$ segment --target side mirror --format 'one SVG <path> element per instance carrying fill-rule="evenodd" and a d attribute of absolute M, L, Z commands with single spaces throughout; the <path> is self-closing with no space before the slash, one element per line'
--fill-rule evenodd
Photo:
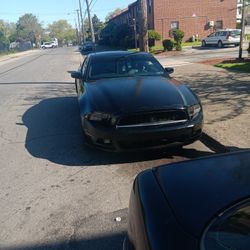
<path fill-rule="evenodd" d="M 82 75 L 81 72 L 77 71 L 73 71 L 71 74 L 71 77 L 75 79 L 82 79 Z"/>
<path fill-rule="evenodd" d="M 165 68 L 165 70 L 168 74 L 172 74 L 174 72 L 174 68 L 170 67 L 166 67 L 168 68 Z"/>

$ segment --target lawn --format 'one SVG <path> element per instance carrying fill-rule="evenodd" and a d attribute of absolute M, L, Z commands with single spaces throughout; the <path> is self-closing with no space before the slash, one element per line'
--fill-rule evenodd
<path fill-rule="evenodd" d="M 250 60 L 246 60 L 244 61 L 228 61 L 230 62 L 225 61 L 214 65 L 214 66 L 223 68 L 229 70 L 234 70 L 243 72 L 247 72 L 250 73 Z"/>

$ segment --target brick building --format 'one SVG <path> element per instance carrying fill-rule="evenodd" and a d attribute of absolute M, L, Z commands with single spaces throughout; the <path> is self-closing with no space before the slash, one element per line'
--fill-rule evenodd
<path fill-rule="evenodd" d="M 169 31 L 173 28 L 179 28 L 185 32 L 184 40 L 187 40 L 196 35 L 201 38 L 206 36 L 216 29 L 227 28 L 236 28 L 236 24 L 237 0 L 187 0 L 183 1 L 171 0 L 148 0 L 148 25 L 149 29 L 154 29 L 159 33 L 160 33 L 163 39 L 169 38 Z M 138 20 L 138 15 L 140 10 L 138 0 L 128 6 L 128 8 L 121 13 L 112 18 L 109 22 L 123 23 L 125 22 L 129 24 L 134 20 Z"/>

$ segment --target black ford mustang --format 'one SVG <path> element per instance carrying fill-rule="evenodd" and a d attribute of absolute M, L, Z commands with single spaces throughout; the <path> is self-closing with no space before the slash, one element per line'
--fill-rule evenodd
<path fill-rule="evenodd" d="M 250 150 L 227 154 L 214 156 L 201 159 L 176 163 L 144 171 L 137 176 L 134 182 L 129 205 L 128 236 L 124 242 L 123 250 L 250 250 Z"/>
<path fill-rule="evenodd" d="M 188 144 L 193 142 L 199 138 L 202 132 L 203 120 L 202 108 L 198 97 L 186 86 L 178 82 L 168 75 L 174 71 L 170 68 L 164 69 L 161 65 L 154 57 L 147 53 L 135 53 L 123 51 L 92 53 L 87 56 L 78 71 L 72 72 L 71 76 L 75 79 L 76 89 L 79 101 L 82 126 L 87 142 L 107 150 L 124 151 L 128 150 L 164 147 L 168 145 L 173 146 Z"/>

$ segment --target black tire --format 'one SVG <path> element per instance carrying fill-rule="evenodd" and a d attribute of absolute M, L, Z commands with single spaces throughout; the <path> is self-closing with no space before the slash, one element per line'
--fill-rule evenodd
<path fill-rule="evenodd" d="M 224 46 L 222 42 L 223 41 L 218 41 L 218 45 L 217 43 L 218 48 L 223 48 Z"/>
<path fill-rule="evenodd" d="M 203 39 L 202 43 L 202 47 L 206 47 L 206 43 Z"/>
<path fill-rule="evenodd" d="M 75 79 L 75 88 L 77 95 L 78 93 L 77 83 Z"/>

